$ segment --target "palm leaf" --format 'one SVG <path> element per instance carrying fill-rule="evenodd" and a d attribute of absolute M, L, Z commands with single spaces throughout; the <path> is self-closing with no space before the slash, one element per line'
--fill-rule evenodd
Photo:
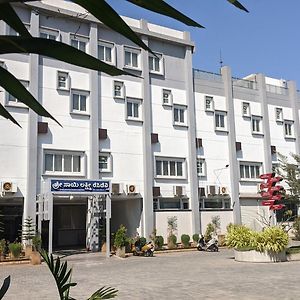
<path fill-rule="evenodd" d="M 239 1 L 235 0 L 226 0 L 238 8 L 246 12 L 249 12 Z"/>
<path fill-rule="evenodd" d="M 0 104 L 0 115 L 7 119 L 11 120 L 12 122 L 21 128 L 20 124 L 16 121 L 10 113 L 5 109 L 1 103 Z"/>
<path fill-rule="evenodd" d="M 110 28 L 124 36 L 142 48 L 151 52 L 152 53 L 151 49 L 145 44 L 142 41 L 137 35 L 126 23 L 112 7 L 104 0 L 72 0 L 72 1 L 83 7 L 98 19 Z"/>
<path fill-rule="evenodd" d="M 2 299 L 6 293 L 10 285 L 10 276 L 6 277 L 3 283 L 1 288 L 0 289 L 0 299 Z"/>
<path fill-rule="evenodd" d="M 67 271 L 67 261 L 61 263 L 59 257 L 54 264 L 54 259 L 52 253 L 50 256 L 45 250 L 41 251 L 41 255 L 45 261 L 55 280 L 60 297 L 61 300 L 65 300 L 70 298 L 68 297 L 70 288 L 77 285 L 77 283 L 74 283 L 70 282 L 71 270 Z M 70 281 L 67 283 L 65 282 Z"/>
<path fill-rule="evenodd" d="M 115 289 L 111 287 L 102 287 L 93 294 L 88 300 L 95 300 L 110 299 L 115 298 L 117 295 L 118 290 Z"/>
<path fill-rule="evenodd" d="M 29 37 L 31 36 L 30 34 L 16 13 L 9 3 L 5 3 L 0 5 L 0 20 L 2 20 L 5 22 L 16 31 L 21 35 Z"/>
<path fill-rule="evenodd" d="M 129 2 L 145 9 L 170 17 L 179 21 L 189 26 L 204 28 L 203 26 L 193 20 L 174 8 L 164 1 L 162 0 L 150 0 L 152 1 L 146 0 L 126 0 Z"/>
<path fill-rule="evenodd" d="M 48 39 L 31 37 L 31 38 L 15 36 L 0 36 L 0 54 L 17 53 L 33 53 L 51 57 L 71 64 L 90 69 L 104 72 L 112 76 L 125 75 L 136 76 L 132 74 L 105 63 L 90 55 L 75 48 L 71 46 L 58 41 Z"/>
<path fill-rule="evenodd" d="M 60 125 L 60 123 L 46 111 L 42 105 L 34 98 L 18 79 L 8 71 L 0 66 L 0 86 L 1 86 L 12 95 L 28 106 L 38 114 L 52 119 Z M 4 111 L 0 109 L 0 114 L 7 118 L 11 119 Z"/>

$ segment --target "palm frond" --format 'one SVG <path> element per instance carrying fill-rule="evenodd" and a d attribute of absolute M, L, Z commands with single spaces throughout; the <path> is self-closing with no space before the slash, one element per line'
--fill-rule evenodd
<path fill-rule="evenodd" d="M 117 295 L 118 290 L 117 290 L 114 288 L 110 287 L 106 287 L 104 286 L 95 292 L 88 300 L 95 300 L 110 299 L 115 298 Z"/>
<path fill-rule="evenodd" d="M 3 283 L 1 288 L 0 289 L 0 299 L 2 299 L 6 293 L 10 285 L 10 276 L 6 277 Z"/>
<path fill-rule="evenodd" d="M 52 254 L 49 255 L 46 251 L 42 250 L 41 255 L 45 261 L 55 280 L 60 297 L 61 300 L 66 300 L 70 299 L 68 295 L 69 295 L 69 292 L 70 288 L 77 285 L 77 283 L 73 283 L 69 281 L 71 274 L 71 268 L 68 272 L 67 261 L 61 263 L 60 258 L 58 258 L 54 263 L 54 259 Z"/>

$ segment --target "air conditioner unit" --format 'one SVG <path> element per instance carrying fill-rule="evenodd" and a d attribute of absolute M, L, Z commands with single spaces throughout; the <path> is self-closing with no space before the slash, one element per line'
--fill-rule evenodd
<path fill-rule="evenodd" d="M 218 186 L 214 185 L 208 185 L 207 188 L 207 195 L 214 195 L 218 194 Z"/>
<path fill-rule="evenodd" d="M 173 186 L 173 195 L 176 196 L 182 196 L 186 195 L 186 191 L 185 186 Z"/>
<path fill-rule="evenodd" d="M 4 193 L 16 193 L 17 191 L 17 184 L 14 182 L 8 181 L 4 181 L 2 182 L 1 183 L 1 192 Z"/>
<path fill-rule="evenodd" d="M 225 195 L 229 194 L 228 193 L 228 188 L 225 186 L 221 186 L 220 189 L 220 194 Z"/>
<path fill-rule="evenodd" d="M 112 192 L 111 190 L 112 195 L 118 195 L 123 193 L 123 184 L 117 183 L 112 183 Z"/>
<path fill-rule="evenodd" d="M 133 184 L 128 184 L 126 187 L 127 194 L 137 194 L 137 186 Z"/>

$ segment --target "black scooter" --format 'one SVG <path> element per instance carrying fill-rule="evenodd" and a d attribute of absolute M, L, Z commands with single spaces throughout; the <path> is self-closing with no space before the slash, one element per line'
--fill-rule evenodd
<path fill-rule="evenodd" d="M 197 245 L 197 250 L 200 251 L 218 252 L 218 240 L 214 237 L 212 237 L 206 244 L 203 235 L 200 235 Z"/>

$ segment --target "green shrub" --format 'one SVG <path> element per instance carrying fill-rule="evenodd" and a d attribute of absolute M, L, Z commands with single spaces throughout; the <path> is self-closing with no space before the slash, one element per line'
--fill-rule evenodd
<path fill-rule="evenodd" d="M 225 238 L 225 242 L 228 247 L 231 248 L 238 248 L 236 249 L 252 246 L 251 237 L 252 239 L 252 231 L 244 225 L 241 225 L 237 226 L 235 225 L 230 227 L 227 234 Z"/>
<path fill-rule="evenodd" d="M 190 236 L 186 234 L 182 234 L 181 237 L 181 242 L 184 246 L 185 247 L 189 247 L 190 245 Z"/>
<path fill-rule="evenodd" d="M 21 243 L 13 242 L 15 243 L 10 243 L 9 245 L 9 249 L 13 257 L 18 258 L 20 256 L 22 249 L 22 245 Z"/>
<path fill-rule="evenodd" d="M 288 243 L 288 234 L 283 230 L 279 227 L 270 227 L 266 228 L 263 232 L 255 232 L 243 225 L 235 225 L 230 228 L 225 238 L 226 244 L 229 248 L 234 248 L 238 250 L 244 250 L 242 249 L 252 250 L 256 250 L 262 252 L 264 251 L 275 252 L 277 253 L 283 251 L 287 247 Z"/>
<path fill-rule="evenodd" d="M 117 248 L 121 248 L 125 246 L 128 241 L 127 234 L 126 236 L 127 230 L 124 225 L 120 225 L 119 229 L 117 231 L 114 236 L 114 246 Z"/>
<path fill-rule="evenodd" d="M 215 231 L 215 227 L 212 223 L 208 223 L 206 229 L 206 231 L 204 235 L 204 238 L 206 242 L 210 240 L 213 232 Z"/>
<path fill-rule="evenodd" d="M 295 218 L 293 225 L 293 232 L 296 240 L 300 240 L 300 217 L 296 217 L 298 218 Z"/>
<path fill-rule="evenodd" d="M 41 246 L 42 242 L 41 237 L 40 235 L 35 235 L 32 239 L 33 250 L 35 251 L 39 251 L 41 250 Z"/>
<path fill-rule="evenodd" d="M 169 237 L 168 235 L 168 247 L 169 249 L 176 248 L 177 237 L 173 234 L 172 233 Z"/>
<path fill-rule="evenodd" d="M 192 238 L 194 242 L 198 242 L 199 238 L 199 234 L 198 233 L 194 233 L 196 234 L 193 234 Z"/>
<path fill-rule="evenodd" d="M 283 251 L 287 246 L 289 241 L 288 234 L 279 227 L 273 226 L 275 227 L 269 227 L 267 228 L 261 233 L 264 244 L 263 249 L 266 251 L 276 252 L 277 253 Z"/>
<path fill-rule="evenodd" d="M 162 249 L 164 242 L 164 240 L 162 236 L 156 236 L 155 239 L 155 247 L 158 249 Z"/>

